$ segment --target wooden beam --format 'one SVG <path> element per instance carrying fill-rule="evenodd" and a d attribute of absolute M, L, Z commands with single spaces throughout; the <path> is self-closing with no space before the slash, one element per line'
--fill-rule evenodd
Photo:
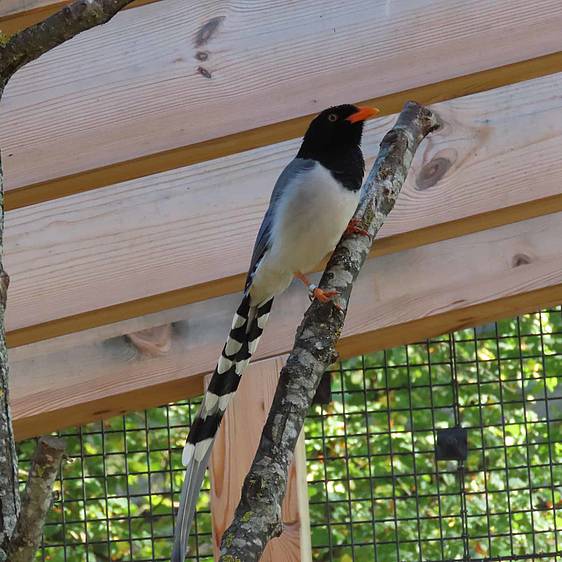
<path fill-rule="evenodd" d="M 133 179 L 139 179 L 149 175 L 222 157 L 231 155 L 302 136 L 312 115 L 308 115 L 257 128 L 116 163 L 12 189 L 8 189 L 4 199 L 7 211 Z M 362 103 L 381 108 L 381 116 L 399 112 L 406 101 L 414 99 L 423 104 L 427 105 L 516 83 L 537 78 L 562 71 L 562 51 L 552 54 L 442 81 L 366 100 Z"/>
<path fill-rule="evenodd" d="M 241 287 L 256 232 L 277 175 L 297 150 L 298 141 L 289 141 L 226 158 L 7 213 L 5 263 L 11 279 L 8 307 L 8 343 L 12 347 L 238 291 Z M 446 125 L 418 150 L 404 190 L 375 247 L 375 254 L 381 255 L 552 212 L 562 211 L 560 148 L 562 141 L 562 73 L 435 105 Z M 368 125 L 364 147 L 370 165 L 384 133 L 394 120 L 394 116 L 376 120 Z M 535 183 L 529 190 L 530 175 Z"/>
<path fill-rule="evenodd" d="M 0 30 L 5 34 L 10 36 L 32 25 L 42 21 L 72 1 L 70 0 L 2 0 L 0 7 Z M 123 9 L 128 9 L 157 1 L 159 0 L 136 0 Z"/>
<path fill-rule="evenodd" d="M 0 5 L 0 22 L 3 22 L 9 16 L 13 16 L 18 13 L 27 12 L 45 7 L 49 5 L 54 6 L 58 6 L 64 3 L 57 0 L 4 0 Z"/>
<path fill-rule="evenodd" d="M 396 112 L 396 99 L 403 103 L 403 92 L 432 84 L 436 85 L 418 100 L 426 103 L 433 95 L 442 100 L 494 85 L 494 75 L 478 76 L 479 72 L 536 58 L 531 74 L 560 71 L 560 57 L 541 59 L 560 50 L 559 31 L 562 24 L 562 5 L 556 0 L 538 0 L 530 11 L 525 0 L 480 0 L 477 5 L 460 0 L 412 1 L 402 5 L 381 0 L 354 0 L 352 7 L 336 0 L 295 3 L 289 11 L 284 3 L 242 2 L 237 11 L 229 11 L 215 2 L 194 3 L 183 0 L 164 0 L 120 13 L 106 25 L 86 32 L 19 71 L 7 87 L 0 110 L 7 190 L 62 178 L 63 186 L 42 184 L 42 189 L 69 193 L 184 164 L 211 158 L 299 135 L 304 125 L 303 117 L 331 104 L 344 101 L 381 100 L 384 113 Z M 524 66 L 502 68 L 500 84 L 530 78 Z M 461 76 L 469 77 L 459 82 L 446 82 Z M 197 157 L 186 156 L 192 145 Z M 249 137 L 232 136 L 247 130 Z M 510 41 L 502 40 L 509 29 Z M 218 145 L 206 143 L 220 138 Z M 264 126 L 278 124 L 271 131 Z"/>
<path fill-rule="evenodd" d="M 239 502 L 244 479 L 252 463 L 273 398 L 281 370 L 287 357 L 274 357 L 251 365 L 242 379 L 239 390 L 228 409 L 214 444 L 210 464 L 211 490 L 211 508 L 213 535 L 213 547 L 215 559 L 219 559 L 221 537 L 232 521 L 235 509 Z M 306 452 L 302 433 L 295 452 L 295 459 L 289 470 L 289 478 L 286 495 L 283 504 L 283 515 L 284 530 L 281 536 L 271 541 L 262 556 L 261 562 L 307 562 L 312 560 L 310 548 L 302 544 L 302 539 L 310 535 L 306 481 Z"/>
<path fill-rule="evenodd" d="M 368 260 L 355 287 L 339 351 L 345 357 L 388 347 L 562 302 L 562 212 Z M 119 414 L 127 410 L 148 407 L 199 393 L 202 388 L 202 376 L 213 369 L 240 295 L 229 295 L 175 309 L 11 350 L 11 398 L 18 439 Z M 271 357 L 287 352 L 292 344 L 295 330 L 307 305 L 307 298 L 301 286 L 294 286 L 276 302 L 255 359 Z M 141 355 L 123 334 L 169 323 L 173 327 L 170 347 L 156 355 Z"/>

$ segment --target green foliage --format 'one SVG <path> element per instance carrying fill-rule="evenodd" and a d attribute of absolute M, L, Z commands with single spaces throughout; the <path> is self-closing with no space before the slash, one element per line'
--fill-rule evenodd
<path fill-rule="evenodd" d="M 348 360 L 333 369 L 334 402 L 310 416 L 306 425 L 309 491 L 314 561 L 409 561 L 496 557 L 560 551 L 562 520 L 562 390 L 558 384 L 562 373 L 562 315 L 559 309 L 499 322 L 492 332 L 465 330 L 423 344 L 411 345 Z M 455 426 L 455 409 L 463 426 L 468 428 L 469 456 L 461 473 L 455 461 L 435 462 L 435 429 Z M 464 535 L 468 536 L 469 551 L 465 554 Z M 464 529 L 462 511 L 466 510 Z"/>
<path fill-rule="evenodd" d="M 70 458 L 63 468 L 63 477 L 57 488 L 60 500 L 56 502 L 48 517 L 45 533 L 45 549 L 37 554 L 37 559 L 58 562 L 69 560 L 95 562 L 141 560 L 169 560 L 171 552 L 171 536 L 173 532 L 173 509 L 179 500 L 184 471 L 181 462 L 181 453 L 190 418 L 195 412 L 198 404 L 180 403 L 87 425 L 80 429 L 63 432 Z M 200 553 L 192 560 L 211 561 L 211 524 L 209 512 L 209 484 L 207 480 L 198 503 L 197 537 L 192 537 L 191 551 Z M 27 442 L 20 445 L 20 456 L 29 458 L 33 450 L 33 442 Z M 23 477 L 30 464 L 23 461 L 21 468 Z"/>
<path fill-rule="evenodd" d="M 409 345 L 348 360 L 333 367 L 333 402 L 324 408 L 315 407 L 305 424 L 313 556 L 314 561 L 398 562 L 461 559 L 464 553 L 463 534 L 468 535 L 469 555 L 475 559 L 556 551 L 562 544 L 562 387 L 562 314 L 560 308 L 499 322 L 486 328 L 464 330 L 425 343 Z M 64 432 L 70 457 L 58 487 L 60 498 L 49 515 L 44 550 L 36 560 L 105 562 L 110 561 L 169 560 L 173 526 L 172 515 L 182 482 L 181 450 L 196 403 L 180 403 L 135 413 Z M 461 474 L 455 461 L 435 463 L 435 429 L 455 426 L 455 409 L 463 426 L 468 428 L 469 455 Z M 192 560 L 212 561 L 208 492 L 199 498 L 196 532 L 191 539 Z M 34 443 L 20 444 L 20 457 L 30 459 Z M 30 464 L 24 460 L 20 467 L 22 481 Z"/>

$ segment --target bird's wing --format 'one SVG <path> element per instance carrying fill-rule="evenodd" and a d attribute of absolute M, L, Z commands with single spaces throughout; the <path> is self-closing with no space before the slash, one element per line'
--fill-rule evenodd
<path fill-rule="evenodd" d="M 246 290 L 250 286 L 253 275 L 261 259 L 270 246 L 270 239 L 276 210 L 281 199 L 290 190 L 294 180 L 298 175 L 310 170 L 315 167 L 316 161 L 309 159 L 295 158 L 286 166 L 280 175 L 274 187 L 270 200 L 269 205 L 257 235 L 255 243 L 246 281 Z"/>

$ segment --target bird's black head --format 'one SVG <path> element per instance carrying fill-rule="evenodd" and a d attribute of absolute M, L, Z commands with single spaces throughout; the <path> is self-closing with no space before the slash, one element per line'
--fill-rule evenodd
<path fill-rule="evenodd" d="M 378 114 L 379 110 L 371 108 L 346 104 L 328 108 L 314 118 L 305 134 L 298 157 L 303 158 L 310 158 L 321 161 L 334 156 L 338 156 L 352 149 L 360 148 L 364 121 Z"/>

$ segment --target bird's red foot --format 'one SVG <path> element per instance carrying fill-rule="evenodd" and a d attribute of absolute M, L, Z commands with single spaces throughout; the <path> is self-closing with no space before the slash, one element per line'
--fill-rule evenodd
<path fill-rule="evenodd" d="M 323 303 L 328 302 L 338 295 L 338 292 L 334 290 L 332 291 L 326 291 L 316 286 L 311 292 L 311 296 L 313 300 L 317 300 Z"/>
<path fill-rule="evenodd" d="M 342 307 L 332 300 L 339 295 L 338 291 L 333 290 L 329 291 L 324 290 L 318 287 L 311 290 L 311 300 L 317 300 L 322 303 L 331 302 L 334 307 L 340 311 L 343 311 Z"/>
<path fill-rule="evenodd" d="M 361 224 L 360 220 L 356 219 L 351 219 L 345 231 L 346 234 L 359 234 L 365 236 L 369 236 L 369 232 L 362 228 L 361 228 L 360 224 Z"/>
<path fill-rule="evenodd" d="M 300 272 L 296 272 L 295 275 L 301 282 L 307 286 L 309 293 L 309 297 L 311 300 L 318 300 L 319 302 L 326 303 L 331 301 L 339 294 L 336 290 L 328 291 L 324 290 L 318 287 L 314 284 L 310 282 L 308 278 Z M 337 309 L 341 311 L 342 309 L 337 303 L 333 302 L 332 303 Z"/>

